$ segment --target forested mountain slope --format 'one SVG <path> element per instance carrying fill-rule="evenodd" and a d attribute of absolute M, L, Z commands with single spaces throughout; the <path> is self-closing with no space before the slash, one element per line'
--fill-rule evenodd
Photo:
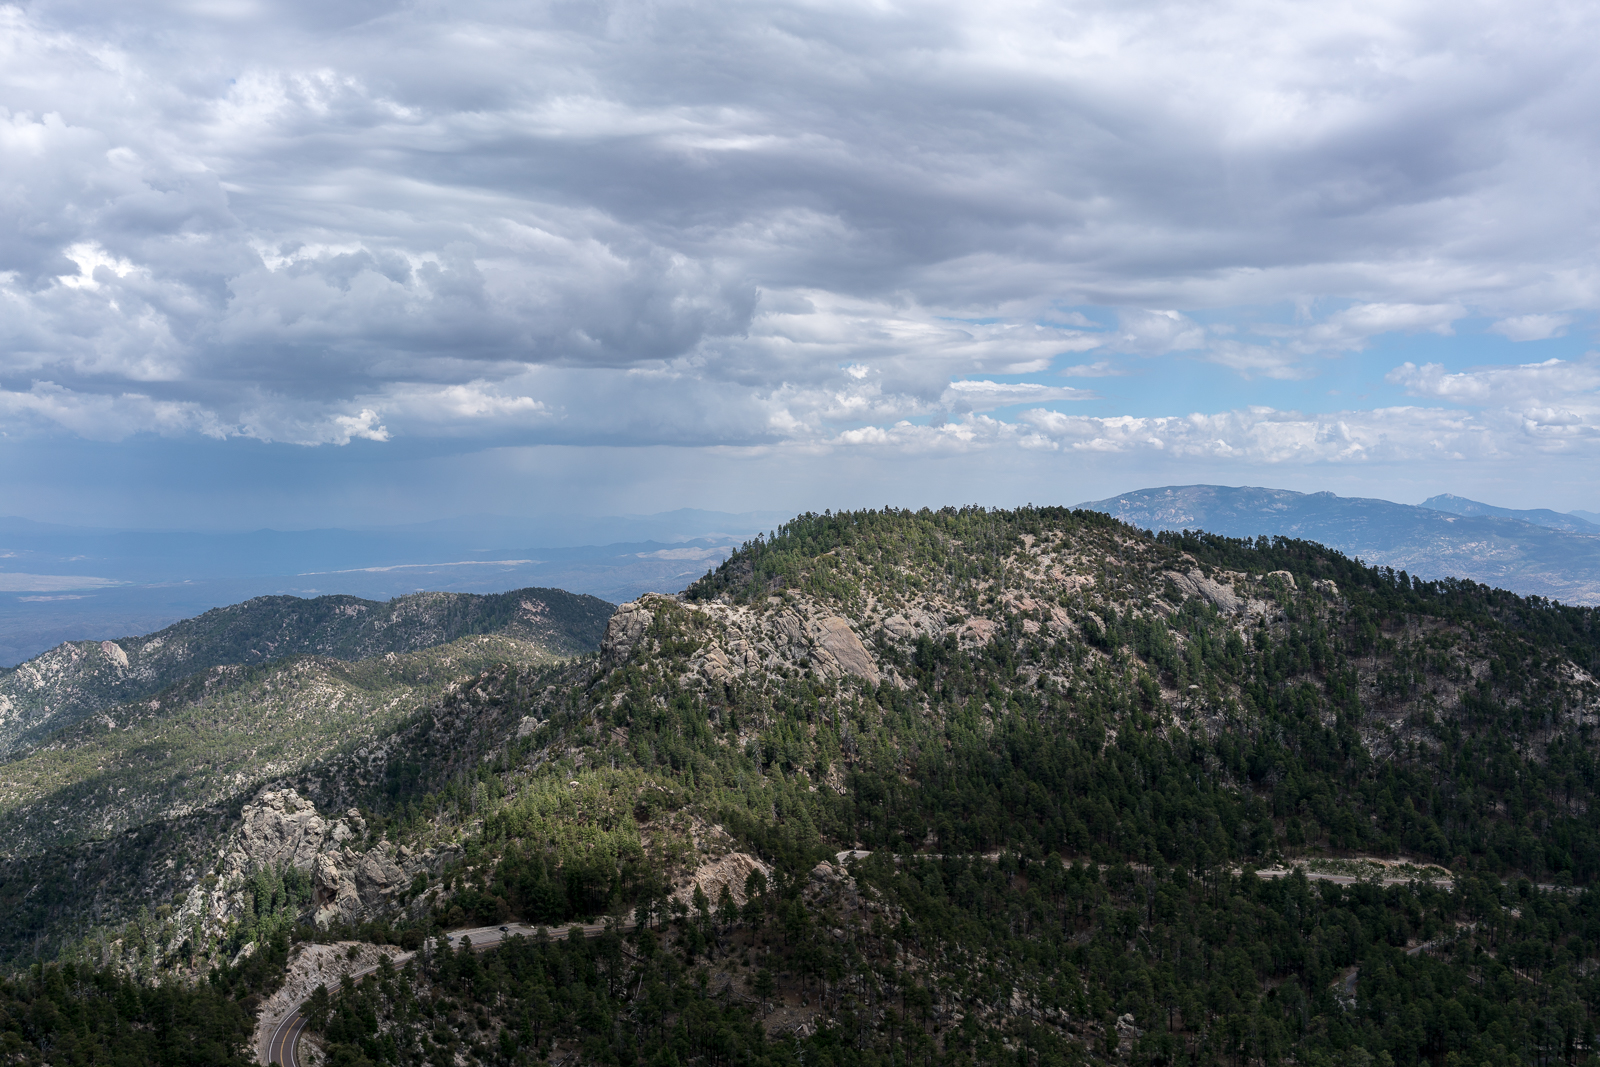
<path fill-rule="evenodd" d="M 1099 514 L 1058 509 L 972 510 L 806 515 L 742 550 L 679 597 L 647 596 L 613 616 L 599 654 L 547 668 L 497 667 L 460 680 L 374 743 L 305 767 L 242 802 L 236 822 L 153 829 L 145 862 L 170 901 L 136 917 L 108 909 L 65 958 L 170 983 L 286 956 L 292 937 L 391 940 L 425 949 L 409 969 L 319 1000 L 312 1023 L 331 1063 L 1057 1064 L 1062 1063 L 1580 1063 L 1591 1057 L 1600 998 L 1600 816 L 1595 813 L 1598 625 L 1592 610 L 1368 567 L 1310 542 L 1146 534 Z M 478 957 L 430 940 L 444 928 L 513 918 L 551 925 L 557 936 Z M 7 908 L 61 925 L 75 879 L 66 865 L 39 895 L 0 893 Z M 1328 881 L 1358 855 L 1412 861 L 1413 884 Z M 648 928 L 586 942 L 558 937 L 565 922 L 637 914 Z"/>
<path fill-rule="evenodd" d="M 16 750 L 105 708 L 146 698 L 196 672 L 217 666 L 261 664 L 295 654 L 312 654 L 350 661 L 429 648 L 472 634 L 502 634 L 535 643 L 552 656 L 574 655 L 595 648 L 613 607 L 600 599 L 552 589 L 523 589 L 501 594 L 418 593 L 379 603 L 343 595 L 304 599 L 287 596 L 264 597 L 207 612 L 148 635 L 98 642 L 69 642 L 0 674 L 0 753 Z"/>
<path fill-rule="evenodd" d="M 798 681 L 827 687 L 777 758 L 815 780 L 835 775 L 840 763 L 879 779 L 882 819 L 851 807 L 853 834 L 881 848 L 931 841 L 944 851 L 1020 845 L 983 829 L 992 816 L 1013 836 L 1022 810 L 1039 849 L 1111 857 L 1155 849 L 1170 863 L 1258 855 L 1291 848 L 1410 850 L 1429 859 L 1587 881 L 1600 874 L 1600 843 L 1590 805 L 1600 688 L 1592 675 L 1600 642 L 1594 611 L 1508 596 L 1465 581 L 1422 582 L 1399 572 L 1369 569 L 1312 543 L 1165 534 L 1152 538 L 1086 513 L 828 518 L 798 522 L 771 545 L 757 543 L 675 601 L 652 597 L 620 612 L 602 656 L 618 663 L 624 648 L 655 686 L 693 692 L 712 710 L 725 703 L 741 743 L 750 740 L 745 721 L 794 714 L 784 691 Z M 966 796 L 970 775 L 1014 777 L 1019 792 L 1003 815 Z M 1171 804 L 1152 804 L 1151 785 L 1196 762 L 1207 772 L 1196 786 L 1170 780 Z M 1104 791 L 1119 777 L 1129 789 L 1127 811 L 1106 810 Z M 682 637 L 630 646 L 628 634 L 653 627 Z M 838 651 L 859 646 L 869 653 L 858 668 Z M 1091 811 L 1073 808 L 1074 792 L 1091 801 Z"/>

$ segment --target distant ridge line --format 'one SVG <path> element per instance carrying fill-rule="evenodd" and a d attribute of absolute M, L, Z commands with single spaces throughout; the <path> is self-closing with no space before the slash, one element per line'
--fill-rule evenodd
<path fill-rule="evenodd" d="M 1331 492 L 1303 493 L 1279 488 L 1177 485 L 1142 489 L 1076 506 L 1106 513 L 1140 528 L 1155 530 L 1199 529 L 1231 537 L 1284 536 L 1317 542 L 1373 565 L 1390 566 L 1427 579 L 1462 577 L 1523 595 L 1542 596 L 1573 604 L 1600 604 L 1600 528 L 1580 517 L 1539 509 L 1522 513 L 1443 494 L 1429 500 L 1449 507 L 1409 505 L 1375 498 L 1343 497 Z M 1485 514 L 1466 514 L 1452 508 L 1485 508 Z"/>

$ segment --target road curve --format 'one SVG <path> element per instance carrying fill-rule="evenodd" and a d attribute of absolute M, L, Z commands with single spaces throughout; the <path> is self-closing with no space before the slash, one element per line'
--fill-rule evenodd
<path fill-rule="evenodd" d="M 283 1019 L 257 1050 L 258 1062 L 264 1065 L 278 1064 L 282 1067 L 302 1067 L 298 1058 L 298 1044 L 307 1024 L 303 1001 L 289 1010 Z M 537 932 L 538 926 L 523 923 L 509 923 L 502 926 L 490 926 L 447 931 L 443 936 L 454 946 L 463 937 L 468 937 L 475 952 L 497 947 L 504 940 L 514 936 L 532 937 Z M 597 937 L 607 929 L 606 923 L 572 924 L 561 927 L 545 927 L 552 937 L 566 936 L 573 926 L 579 927 L 586 938 Z M 358 981 L 377 970 L 376 966 L 351 972 L 351 979 Z M 397 966 L 414 957 L 415 953 L 404 953 L 391 960 Z M 618 930 L 631 929 L 636 923 L 631 919 L 619 923 Z"/>
<path fill-rule="evenodd" d="M 268 1062 L 273 1064 L 298 1065 L 297 1050 L 299 1039 L 308 1021 L 302 1010 L 295 1009 L 270 1036 L 267 1057 Z"/>

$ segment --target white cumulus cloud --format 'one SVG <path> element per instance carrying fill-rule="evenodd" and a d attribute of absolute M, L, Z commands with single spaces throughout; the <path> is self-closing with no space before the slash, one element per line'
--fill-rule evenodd
<path fill-rule="evenodd" d="M 1542 340 L 1563 335 L 1567 326 L 1573 321 L 1571 315 L 1555 314 L 1529 314 L 1502 319 L 1492 324 L 1490 330 L 1518 342 Z"/>
<path fill-rule="evenodd" d="M 978 380 L 953 381 L 941 399 L 945 407 L 956 412 L 986 411 L 1013 405 L 1059 401 L 1079 401 L 1095 398 L 1094 393 L 1069 387 L 1051 386 L 1039 383 L 1006 383 Z"/>

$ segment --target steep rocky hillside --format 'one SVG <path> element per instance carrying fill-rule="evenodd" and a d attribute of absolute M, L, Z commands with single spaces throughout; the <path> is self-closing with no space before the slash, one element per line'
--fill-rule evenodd
<path fill-rule="evenodd" d="M 320 656 L 293 656 L 260 666 L 214 666 L 146 700 L 103 710 L 0 765 L 0 856 L 16 856 L 111 836 L 147 823 L 179 818 L 254 791 L 261 783 L 294 775 L 304 767 L 381 744 L 407 717 L 434 701 L 450 686 L 489 668 L 540 668 L 556 661 L 541 645 L 498 634 L 468 637 L 434 648 L 349 663 Z"/>
<path fill-rule="evenodd" d="M 349 665 L 305 656 L 251 672 L 245 684 L 212 687 L 195 680 L 197 701 L 130 723 L 129 737 L 98 724 L 85 724 L 54 746 L 3 766 L 8 801 L 0 819 L 7 849 L 0 857 L 0 960 L 54 953 L 77 937 L 96 960 L 117 959 L 148 979 L 160 980 L 160 970 L 197 974 L 331 903 L 322 924 L 395 918 L 393 905 L 416 873 L 460 854 L 463 826 L 478 809 L 468 773 L 499 753 L 520 724 L 503 694 L 560 669 L 536 654 L 519 667 L 517 642 L 503 637 L 472 637 L 432 650 Z M 396 812 L 420 813 L 397 831 Z M 277 887 L 259 902 L 260 877 Z"/>
<path fill-rule="evenodd" d="M 419 593 L 380 603 L 347 596 L 326 596 L 308 600 L 289 596 L 263 597 L 188 619 L 152 634 L 113 641 L 67 643 L 9 670 L 0 671 L 0 754 L 26 746 L 97 711 L 150 696 L 197 671 L 219 666 L 260 664 L 298 654 L 312 654 L 350 661 L 438 646 L 470 634 L 500 634 L 536 644 L 551 656 L 575 655 L 595 648 L 613 606 L 597 598 L 551 589 L 524 589 L 502 594 Z"/>
<path fill-rule="evenodd" d="M 215 810 L 150 823 L 110 841 L 14 860 L 0 875 L 13 960 L 31 931 L 48 930 L 72 962 L 171 984 L 287 956 L 291 940 L 353 938 L 420 949 L 412 967 L 317 1000 L 310 1030 L 330 1062 L 830 1064 L 1366 1064 L 1587 1062 L 1600 1006 L 1599 806 L 1600 624 L 1595 611 L 1367 566 L 1311 542 L 1144 533 L 1100 514 L 1053 509 L 808 514 L 742 550 L 679 596 L 647 596 L 616 611 L 597 655 L 546 667 L 494 666 L 457 680 L 369 741 L 308 763 Z M 553 932 L 480 957 L 434 940 L 443 930 L 517 918 Z M 609 916 L 640 921 L 589 941 L 558 936 L 566 923 Z M 135 894 L 87 887 L 120 848 Z"/>

